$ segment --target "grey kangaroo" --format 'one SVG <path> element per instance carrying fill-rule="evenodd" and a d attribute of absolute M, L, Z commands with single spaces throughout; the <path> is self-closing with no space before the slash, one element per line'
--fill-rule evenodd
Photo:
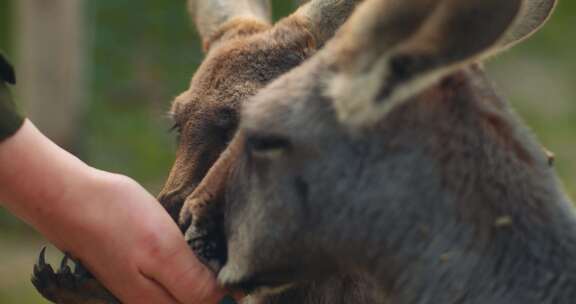
<path fill-rule="evenodd" d="M 545 22 L 555 6 L 555 0 L 396 0 L 366 0 L 327 46 L 302 65 L 274 81 L 245 104 L 238 133 L 186 202 L 179 218 L 191 241 L 201 230 L 219 228 L 226 259 L 221 261 L 218 278 L 224 286 L 257 294 L 282 292 L 342 273 L 358 274 L 376 289 L 368 303 L 435 304 L 570 304 L 576 300 L 576 217 L 545 152 L 485 76 L 481 62 L 526 38 Z"/>

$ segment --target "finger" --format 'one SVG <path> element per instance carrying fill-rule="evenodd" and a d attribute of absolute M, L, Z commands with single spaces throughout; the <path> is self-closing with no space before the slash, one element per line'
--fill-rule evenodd
<path fill-rule="evenodd" d="M 179 304 L 179 302 L 174 298 L 161 286 L 144 275 L 140 275 L 137 279 L 130 280 L 129 282 L 119 283 L 112 283 L 111 287 L 120 287 L 120 289 L 110 289 L 121 301 L 121 303 L 128 304 L 143 304 L 147 303 L 156 304 Z"/>
<path fill-rule="evenodd" d="M 120 271 L 108 268 L 97 268 L 100 269 L 107 269 L 106 273 L 93 272 L 97 279 L 113 293 L 123 304 L 144 304 L 148 303 L 155 304 L 179 304 L 179 302 L 166 290 L 159 284 L 138 270 L 137 267 L 129 267 Z"/>
<path fill-rule="evenodd" d="M 182 303 L 199 304 L 203 304 L 218 303 L 226 294 L 217 285 L 214 274 L 203 265 L 202 265 L 182 238 L 181 244 L 174 252 L 170 258 L 163 261 L 162 267 L 157 267 L 157 272 L 153 277 L 175 298 Z"/>

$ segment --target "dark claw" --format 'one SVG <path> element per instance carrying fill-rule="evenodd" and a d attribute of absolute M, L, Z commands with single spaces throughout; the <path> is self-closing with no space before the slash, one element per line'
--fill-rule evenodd
<path fill-rule="evenodd" d="M 85 269 L 83 268 L 81 264 L 78 260 L 75 259 L 73 260 L 74 264 L 74 274 L 77 275 L 84 275 L 82 274 L 86 273 Z"/>
<path fill-rule="evenodd" d="M 39 257 L 37 263 L 38 266 L 40 267 L 44 267 L 46 265 L 45 258 L 45 254 L 47 247 L 45 246 L 43 246 L 40 252 Z"/>
<path fill-rule="evenodd" d="M 51 286 L 50 282 L 53 282 L 57 279 L 55 274 L 51 265 L 47 264 L 45 260 L 45 255 L 46 247 L 43 247 L 40 253 L 36 263 L 33 268 L 33 274 L 31 280 L 32 283 L 41 294 L 47 299 L 54 302 L 56 300 L 51 293 Z"/>
<path fill-rule="evenodd" d="M 89 278 L 93 278 L 92 276 L 83 266 L 78 260 L 74 259 L 74 274 L 76 277 L 84 279 Z"/>
<path fill-rule="evenodd" d="M 46 246 L 44 246 L 41 250 L 36 263 L 34 266 L 33 273 L 34 271 L 34 276 L 45 276 L 54 275 L 54 272 L 51 266 L 52 265 L 46 264 L 45 259 Z"/>
<path fill-rule="evenodd" d="M 96 281 L 92 275 L 82 266 L 80 262 L 66 254 L 62 259 L 58 271 L 55 273 L 51 265 L 46 263 L 45 257 L 46 247 L 43 247 L 33 268 L 33 274 L 31 280 L 33 284 L 43 297 L 54 303 L 65 304 L 91 303 L 96 304 L 119 304 L 119 301 Z M 70 259 L 74 264 L 74 272 L 70 267 L 69 263 Z"/>
<path fill-rule="evenodd" d="M 71 273 L 71 270 L 68 264 L 69 257 L 67 253 L 66 253 L 62 259 L 62 260 L 60 264 L 60 269 L 58 270 L 58 274 L 66 275 Z"/>

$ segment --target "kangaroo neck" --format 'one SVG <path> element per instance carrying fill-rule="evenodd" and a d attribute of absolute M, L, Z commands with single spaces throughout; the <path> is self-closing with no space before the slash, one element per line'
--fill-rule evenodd
<path fill-rule="evenodd" d="M 408 259 L 397 258 L 396 265 L 380 265 L 377 276 L 394 303 L 409 304 L 487 304 L 573 304 L 576 298 L 576 224 L 572 210 L 564 210 L 560 207 L 554 212 L 556 217 L 553 222 L 537 224 L 529 221 L 509 222 L 509 219 L 502 219 L 492 233 L 489 241 L 474 238 L 475 232 L 473 228 L 447 220 L 444 227 L 426 232 L 432 237 L 418 247 L 419 252 L 407 252 Z M 415 236 L 407 233 L 407 239 Z"/>
<path fill-rule="evenodd" d="M 376 277 L 384 290 L 392 296 L 392 303 L 411 304 L 521 304 L 573 303 L 576 298 L 576 218 L 573 206 L 559 186 L 556 175 L 540 145 L 504 101 L 498 97 L 483 76 L 482 71 L 468 70 L 446 80 L 435 89 L 394 112 L 382 123 L 380 132 L 369 140 L 382 149 L 373 149 L 364 157 L 366 165 L 376 169 L 364 173 L 355 184 L 358 188 L 347 199 L 357 209 L 347 215 L 348 227 L 359 227 L 354 238 L 363 240 L 340 248 L 352 257 L 359 256 L 364 269 Z M 378 153 L 385 150 L 385 157 Z"/>

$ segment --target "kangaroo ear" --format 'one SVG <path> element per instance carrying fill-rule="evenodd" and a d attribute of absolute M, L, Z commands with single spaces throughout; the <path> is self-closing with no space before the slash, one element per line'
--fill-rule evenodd
<path fill-rule="evenodd" d="M 399 1 L 367 0 L 352 17 L 335 40 L 327 47 L 332 53 L 335 63 L 335 74 L 328 82 L 328 95 L 333 98 L 335 107 L 340 120 L 348 124 L 356 126 L 370 124 L 379 120 L 394 107 L 432 85 L 442 77 L 465 65 L 487 56 L 493 48 L 497 46 L 511 27 L 522 8 L 522 0 L 405 0 Z"/>
<path fill-rule="evenodd" d="M 269 0 L 188 0 L 188 9 L 191 17 L 194 22 L 199 33 L 202 38 L 206 52 L 214 43 L 231 35 L 245 35 L 260 31 L 269 27 L 271 20 L 271 8 Z"/>
<path fill-rule="evenodd" d="M 336 32 L 349 17 L 357 6 L 363 0 L 301 0 L 302 6 L 292 15 L 288 18 L 297 18 L 302 19 L 308 24 L 316 39 L 319 46 L 324 45 L 329 39 L 333 37 Z"/>
<path fill-rule="evenodd" d="M 509 48 L 526 39 L 539 30 L 548 20 L 552 14 L 557 4 L 557 0 L 526 0 L 520 12 L 517 20 L 501 42 L 500 44 L 501 48 Z"/>

